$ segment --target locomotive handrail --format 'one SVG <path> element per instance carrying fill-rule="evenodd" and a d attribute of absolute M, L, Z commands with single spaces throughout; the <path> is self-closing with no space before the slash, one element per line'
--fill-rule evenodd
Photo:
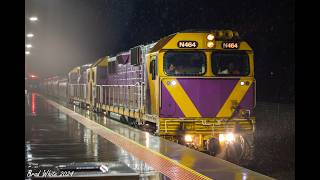
<path fill-rule="evenodd" d="M 102 94 L 103 94 L 101 91 L 106 92 L 104 91 L 108 91 L 108 101 L 102 102 L 102 104 L 105 104 L 115 106 L 122 106 L 126 107 L 130 109 L 141 109 L 143 106 L 143 91 L 144 83 L 137 82 L 133 85 L 96 85 L 100 91 L 100 96 L 99 99 L 101 104 Z M 134 97 L 133 104 L 131 103 L 132 94 L 136 95 L 132 97 Z M 133 87 L 133 94 L 131 88 L 131 87 Z M 108 88 L 106 89 L 102 88 L 104 87 Z M 112 99 L 112 104 L 111 101 L 111 97 Z"/>
<path fill-rule="evenodd" d="M 256 108 L 256 79 L 254 79 L 254 107 L 252 108 Z"/>

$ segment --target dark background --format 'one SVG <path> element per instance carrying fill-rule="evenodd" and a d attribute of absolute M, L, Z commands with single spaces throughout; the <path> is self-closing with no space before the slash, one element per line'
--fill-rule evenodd
<path fill-rule="evenodd" d="M 36 35 L 30 42 L 34 46 L 31 50 L 31 55 L 27 56 L 25 61 L 26 73 L 34 73 L 42 78 L 54 75 L 66 75 L 69 70 L 78 65 L 94 62 L 99 58 L 106 55 L 113 55 L 137 45 L 150 43 L 170 34 L 187 29 L 203 28 L 208 29 L 232 29 L 238 31 L 241 37 L 247 41 L 255 51 L 255 73 L 257 81 L 257 93 L 258 101 L 267 101 L 289 103 L 295 103 L 294 73 L 295 69 L 294 44 L 294 0 L 267 0 L 251 1 L 247 0 L 237 1 L 226 0 L 222 1 L 205 0 L 197 1 L 167 0 L 84 0 L 52 0 L 48 1 L 38 0 L 25 0 L 26 6 L 25 33 L 32 32 Z M 27 18 L 35 14 L 40 20 L 35 23 L 30 23 Z M 26 38 L 26 42 L 30 41 Z"/>

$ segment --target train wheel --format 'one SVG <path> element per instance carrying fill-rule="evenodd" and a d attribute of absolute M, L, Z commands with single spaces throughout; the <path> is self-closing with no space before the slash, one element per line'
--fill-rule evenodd
<path fill-rule="evenodd" d="M 120 118 L 120 122 L 124 123 L 125 124 L 129 124 L 129 123 L 128 119 L 124 116 L 122 115 Z"/>
<path fill-rule="evenodd" d="M 247 140 L 242 136 L 240 136 L 237 141 L 231 144 L 228 144 L 226 148 L 226 160 L 239 165 L 244 165 L 248 163 L 248 156 L 250 153 L 250 146 Z"/>
<path fill-rule="evenodd" d="M 135 128 L 138 128 L 139 127 L 137 122 L 135 118 L 128 117 L 128 121 L 130 125 L 131 126 Z"/>
<path fill-rule="evenodd" d="M 219 153 L 220 153 L 220 147 L 219 140 L 216 138 L 210 138 L 208 141 L 207 145 L 207 149 L 210 155 L 215 156 Z"/>

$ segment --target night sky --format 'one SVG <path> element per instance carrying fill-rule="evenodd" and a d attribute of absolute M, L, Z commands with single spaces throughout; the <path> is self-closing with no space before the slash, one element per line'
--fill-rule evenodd
<path fill-rule="evenodd" d="M 26 33 L 31 32 L 36 35 L 31 41 L 33 47 L 30 55 L 26 57 L 26 73 L 33 73 L 42 77 L 46 77 L 54 75 L 66 75 L 69 70 L 78 65 L 94 62 L 100 57 L 108 55 L 114 55 L 121 51 L 125 51 L 136 45 L 150 43 L 170 34 L 183 30 L 200 28 L 209 29 L 232 29 L 238 31 L 241 37 L 247 41 L 255 51 L 256 74 L 258 93 L 258 100 L 265 101 L 273 101 L 294 102 L 294 70 L 295 66 L 294 59 L 294 0 L 261 0 L 257 1 L 239 0 L 234 1 L 228 0 L 219 1 L 209 0 L 194 1 L 170 0 L 54 0 L 25 0 L 26 5 Z M 30 23 L 27 18 L 32 15 L 36 15 L 40 19 L 35 23 Z M 26 37 L 26 42 L 30 41 Z"/>

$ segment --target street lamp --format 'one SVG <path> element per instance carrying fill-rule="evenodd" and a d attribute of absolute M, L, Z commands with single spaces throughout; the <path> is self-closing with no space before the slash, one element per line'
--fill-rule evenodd
<path fill-rule="evenodd" d="M 33 22 L 37 21 L 39 19 L 35 16 L 31 17 L 28 19 Z"/>
<path fill-rule="evenodd" d="M 28 32 L 27 37 L 30 38 L 34 37 L 34 34 L 30 33 L 29 34 Z"/>
<path fill-rule="evenodd" d="M 27 49 L 28 48 L 32 48 L 32 45 L 30 44 L 26 44 Z"/>

